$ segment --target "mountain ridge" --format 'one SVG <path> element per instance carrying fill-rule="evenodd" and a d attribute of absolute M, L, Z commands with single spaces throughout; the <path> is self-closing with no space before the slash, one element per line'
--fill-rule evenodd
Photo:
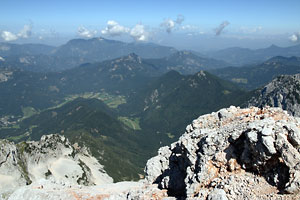
<path fill-rule="evenodd" d="M 255 89 L 261 87 L 269 82 L 277 76 L 286 74 L 287 75 L 295 74 L 300 72 L 300 58 L 294 56 L 290 57 L 276 56 L 260 64 L 251 65 L 244 67 L 228 67 L 220 69 L 213 69 L 208 71 L 212 73 L 223 79 L 229 80 L 239 85 L 239 86 L 249 90 Z"/>
<path fill-rule="evenodd" d="M 281 47 L 274 45 L 272 45 L 266 48 L 256 49 L 241 48 L 239 47 L 233 47 L 213 52 L 208 53 L 205 55 L 208 55 L 213 58 L 226 61 L 232 65 L 237 66 L 244 66 L 256 64 L 263 62 L 271 58 L 271 57 L 280 56 L 288 57 L 291 56 L 299 56 L 300 54 L 300 45 L 296 45 L 287 47 Z"/>
<path fill-rule="evenodd" d="M 300 74 L 293 75 L 283 75 L 279 76 L 274 79 L 269 83 L 262 88 L 256 91 L 256 95 L 249 100 L 248 106 L 254 106 L 263 107 L 268 106 L 275 107 L 279 107 L 285 110 L 290 114 L 296 117 L 300 117 Z"/>

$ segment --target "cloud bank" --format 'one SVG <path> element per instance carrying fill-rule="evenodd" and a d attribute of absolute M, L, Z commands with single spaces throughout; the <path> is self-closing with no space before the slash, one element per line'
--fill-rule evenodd
<path fill-rule="evenodd" d="M 215 30 L 216 37 L 217 36 L 219 36 L 221 34 L 225 27 L 227 27 L 230 23 L 227 21 L 225 21 L 221 23 Z"/>

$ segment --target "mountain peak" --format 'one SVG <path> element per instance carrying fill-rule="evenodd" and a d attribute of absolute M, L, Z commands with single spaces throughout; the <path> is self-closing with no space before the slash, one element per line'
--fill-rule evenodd
<path fill-rule="evenodd" d="M 141 57 L 136 54 L 132 52 L 133 53 L 128 54 L 128 55 L 123 57 L 124 62 L 125 60 L 128 61 L 141 63 L 142 59 Z"/>
<path fill-rule="evenodd" d="M 129 54 L 128 57 L 136 58 L 140 57 L 135 53 L 133 52 Z"/>
<path fill-rule="evenodd" d="M 273 44 L 268 48 L 271 49 L 275 49 L 282 48 L 278 46 L 274 44 Z"/>
<path fill-rule="evenodd" d="M 106 39 L 102 37 L 98 37 L 93 39 L 100 41 L 106 40 Z"/>
<path fill-rule="evenodd" d="M 196 74 L 199 78 L 202 77 L 206 77 L 206 72 L 202 70 L 200 71 Z"/>

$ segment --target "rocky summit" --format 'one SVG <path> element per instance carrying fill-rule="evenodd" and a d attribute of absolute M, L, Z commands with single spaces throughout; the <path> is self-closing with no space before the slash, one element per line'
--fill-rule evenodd
<path fill-rule="evenodd" d="M 283 109 L 288 111 L 288 113 L 296 117 L 300 117 L 300 74 L 293 75 L 283 75 L 279 76 L 272 81 L 264 87 L 258 91 L 258 96 L 253 98 L 249 101 L 249 105 L 260 107 L 268 105 L 274 107 L 279 107 Z"/>
<path fill-rule="evenodd" d="M 111 183 L 114 181 L 106 173 L 95 157 L 91 156 L 86 148 L 80 148 L 77 144 L 72 145 L 64 136 L 54 135 L 44 135 L 40 141 L 32 142 L 24 142 L 17 144 L 15 144 L 6 140 L 0 140 L 1 149 L 0 156 L 0 198 L 8 195 L 19 187 L 27 185 L 44 179 L 72 184 L 91 185 L 100 185 L 106 183 Z"/>
<path fill-rule="evenodd" d="M 300 156 L 299 152 L 300 142 L 300 120 L 289 115 L 280 108 L 273 108 L 267 107 L 262 109 L 255 107 L 243 109 L 232 107 L 215 112 L 211 114 L 204 115 L 193 121 L 193 123 L 187 126 L 186 131 L 177 142 L 165 147 L 160 148 L 157 156 L 152 158 L 147 163 L 146 170 L 146 180 L 151 183 L 159 184 L 159 188 L 167 190 L 169 195 L 183 198 L 208 199 L 212 200 L 221 199 L 300 199 L 297 194 L 300 190 Z"/>
<path fill-rule="evenodd" d="M 263 108 L 252 107 L 244 109 L 232 106 L 230 108 L 222 109 L 217 112 L 201 116 L 188 125 L 185 132 L 178 141 L 168 146 L 163 147 L 158 150 L 158 155 L 148 160 L 145 170 L 146 175 L 145 179 L 138 182 L 103 183 L 95 186 L 88 184 L 82 185 L 83 182 L 76 180 L 76 166 L 72 164 L 69 166 L 57 164 L 63 156 L 43 151 L 44 148 L 50 149 L 54 143 L 44 143 L 50 138 L 60 138 L 64 147 L 69 145 L 62 136 L 44 136 L 39 142 L 27 143 L 27 147 L 22 149 L 26 152 L 30 151 L 30 156 L 24 156 L 20 147 L 6 141 L 1 156 L 1 181 L 5 173 L 5 180 L 9 180 L 8 176 L 18 172 L 12 168 L 19 166 L 19 171 L 24 170 L 18 162 L 20 155 L 26 158 L 22 162 L 28 164 L 41 162 L 46 164 L 49 157 L 54 159 L 48 173 L 44 166 L 30 165 L 27 176 L 22 179 L 22 174 L 12 176 L 21 177 L 19 185 L 34 181 L 30 185 L 19 187 L 13 194 L 1 197 L 11 200 L 24 199 L 41 199 L 46 200 L 63 199 L 144 199 L 203 199 L 207 200 L 260 199 L 300 199 L 300 119 L 292 116 L 280 108 L 267 107 Z M 75 155 L 73 161 L 70 157 L 68 162 L 62 163 L 77 162 L 75 158 L 80 156 L 69 151 L 65 155 Z M 105 181 L 110 182 L 109 177 L 103 175 Z M 46 175 L 62 178 L 49 179 Z M 61 176 L 67 173 L 68 178 Z M 4 167 L 9 163 L 17 163 Z M 86 170 L 85 173 L 92 172 L 92 170 Z M 10 170 L 4 173 L 3 169 Z M 57 163 L 56 168 L 52 164 Z M 16 183 L 16 179 L 10 183 Z"/>

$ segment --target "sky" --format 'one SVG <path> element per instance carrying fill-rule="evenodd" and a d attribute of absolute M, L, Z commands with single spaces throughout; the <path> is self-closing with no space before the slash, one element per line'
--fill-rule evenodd
<path fill-rule="evenodd" d="M 251 48 L 262 48 L 273 44 L 281 46 L 291 46 L 300 42 L 300 0 L 294 0 L 187 0 L 154 0 L 150 1 L 134 0 L 59 0 L 1 0 L 0 13 L 0 41 L 16 43 L 44 43 L 54 45 L 59 45 L 73 38 L 84 38 L 101 37 L 129 42 L 150 42 L 172 46 L 181 49 L 189 49 L 201 51 L 220 49 L 235 46 Z"/>

